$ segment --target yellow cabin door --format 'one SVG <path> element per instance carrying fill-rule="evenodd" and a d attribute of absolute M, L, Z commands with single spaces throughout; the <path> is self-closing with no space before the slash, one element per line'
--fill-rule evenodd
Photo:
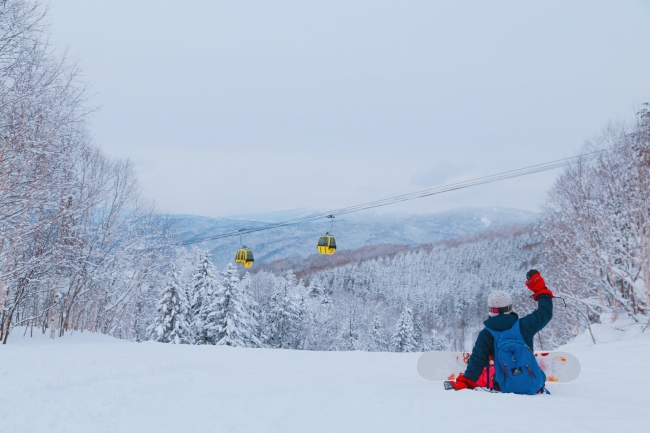
<path fill-rule="evenodd" d="M 325 254 L 330 255 L 334 253 L 336 249 L 334 238 L 331 236 L 321 236 L 318 243 L 317 247 L 320 254 Z"/>

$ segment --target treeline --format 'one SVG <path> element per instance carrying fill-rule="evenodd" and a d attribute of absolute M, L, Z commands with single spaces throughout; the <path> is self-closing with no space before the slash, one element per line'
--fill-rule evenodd
<path fill-rule="evenodd" d="M 311 286 L 323 287 L 338 307 L 336 314 L 345 348 L 395 350 L 396 346 L 376 345 L 378 332 L 386 339 L 397 333 L 406 316 L 413 325 L 414 343 L 409 350 L 420 351 L 432 349 L 465 350 L 470 349 L 487 316 L 487 295 L 494 290 L 503 290 L 511 294 L 516 313 L 527 314 L 536 307 L 524 285 L 526 271 L 532 267 L 546 269 L 539 261 L 541 244 L 538 238 L 532 234 L 530 228 L 519 228 L 512 231 L 489 232 L 479 236 L 474 235 L 379 259 L 366 261 L 316 273 L 305 278 Z M 551 326 L 539 334 L 536 341 L 537 347 L 549 349 L 567 340 L 577 323 L 564 323 L 569 328 Z"/>
<path fill-rule="evenodd" d="M 282 276 L 266 272 L 246 274 L 241 279 L 238 272 L 231 264 L 219 275 L 212 263 L 209 251 L 194 250 L 193 257 L 185 259 L 182 270 L 174 267 L 159 301 L 152 325 L 148 328 L 148 337 L 155 341 L 179 344 L 202 344 L 312 350 L 338 350 L 415 351 L 430 347 L 445 347 L 442 338 L 434 338 L 426 333 L 409 308 L 405 305 L 395 324 L 393 334 L 387 334 L 383 324 L 386 318 L 377 310 L 363 337 L 360 332 L 361 315 L 349 316 L 349 312 L 363 309 L 355 303 L 352 311 L 343 299 L 339 305 L 321 283 L 316 282 L 307 286 L 290 272 Z"/>
<path fill-rule="evenodd" d="M 535 307 L 523 283 L 527 268 L 535 266 L 540 252 L 539 240 L 531 234 L 530 229 L 519 228 L 515 231 L 494 232 L 412 250 L 385 257 L 318 271 L 298 279 L 292 271 L 279 275 L 266 270 L 241 276 L 230 264 L 220 276 L 212 265 L 208 251 L 196 250 L 177 263 L 152 319 L 149 337 L 157 341 L 192 344 L 219 344 L 236 346 L 323 350 L 418 351 L 433 349 L 465 349 L 469 346 L 487 316 L 486 299 L 490 291 L 498 289 L 511 292 L 519 313 L 526 313 Z M 538 339 L 541 347 L 548 348 L 567 338 L 561 329 L 546 329 Z"/>
<path fill-rule="evenodd" d="M 91 143 L 87 122 L 88 110 L 85 106 L 85 85 L 80 78 L 78 69 L 64 58 L 57 57 L 48 43 L 48 30 L 44 23 L 44 11 L 38 2 L 25 0 L 5 0 L 0 2 L 0 231 L 0 337 L 5 343 L 12 328 L 21 325 L 60 335 L 67 329 L 89 330 L 107 333 L 123 338 L 133 338 L 144 333 L 143 315 L 148 287 L 152 296 L 170 260 L 172 237 L 164 219 L 155 213 L 152 204 L 141 199 L 134 171 L 128 162 L 109 158 Z"/>

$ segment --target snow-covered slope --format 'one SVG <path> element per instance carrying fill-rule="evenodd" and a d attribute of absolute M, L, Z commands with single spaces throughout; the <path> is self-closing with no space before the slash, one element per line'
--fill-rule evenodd
<path fill-rule="evenodd" d="M 424 215 L 380 214 L 369 212 L 341 216 L 334 221 L 333 230 L 340 250 L 349 250 L 371 245 L 390 244 L 416 246 L 483 230 L 487 227 L 516 223 L 525 224 L 535 220 L 537 214 L 523 210 L 504 208 L 461 208 L 441 213 Z M 330 229 L 330 224 L 327 219 L 320 221 L 301 224 L 245 235 L 242 241 L 254 250 L 256 263 L 266 263 L 275 260 L 297 256 L 305 257 L 316 252 L 316 245 L 319 236 Z M 250 229 L 265 225 L 270 222 L 279 222 L 313 213 L 306 210 L 258 215 L 245 218 L 213 218 L 190 215 L 177 215 L 173 217 L 180 223 L 182 241 L 190 241 L 221 233 L 233 232 L 243 228 Z M 194 244 L 201 248 L 211 249 L 215 265 L 220 268 L 232 260 L 239 243 L 238 237 Z"/>
<path fill-rule="evenodd" d="M 140 344 L 84 333 L 51 340 L 40 335 L 27 339 L 15 330 L 6 346 L 0 347 L 0 429 L 3 433 L 46 432 L 50 433 L 189 432 L 431 432 L 647 432 L 650 421 L 649 369 L 650 342 L 647 338 L 599 345 L 575 343 L 564 348 L 577 356 L 582 363 L 582 374 L 575 382 L 549 385 L 552 396 L 520 396 L 471 391 L 444 391 L 441 383 L 425 381 L 416 372 L 417 353 L 322 352 L 174 345 L 149 342 Z"/>

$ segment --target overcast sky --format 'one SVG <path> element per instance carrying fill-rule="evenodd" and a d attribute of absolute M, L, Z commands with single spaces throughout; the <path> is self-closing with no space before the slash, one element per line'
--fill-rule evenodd
<path fill-rule="evenodd" d="M 631 120 L 640 103 L 650 100 L 650 0 L 584 1 L 303 1 L 272 1 L 51 0 L 52 42 L 79 60 L 92 87 L 92 103 L 101 106 L 91 122 L 96 142 L 109 154 L 134 161 L 145 193 L 167 212 L 216 216 L 266 212 L 303 207 L 326 209 L 360 203 L 451 182 L 570 156 L 611 121 Z M 392 211 L 431 212 L 462 206 L 510 206 L 537 211 L 558 172 L 553 172 L 429 198 L 385 210 Z"/>

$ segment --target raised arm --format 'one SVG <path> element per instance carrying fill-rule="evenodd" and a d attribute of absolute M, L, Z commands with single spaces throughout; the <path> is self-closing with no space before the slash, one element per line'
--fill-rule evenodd
<path fill-rule="evenodd" d="M 534 293 L 533 297 L 538 303 L 538 308 L 532 313 L 521 319 L 522 327 L 531 332 L 531 337 L 545 327 L 551 321 L 553 314 L 553 303 L 552 299 L 554 295 L 546 286 L 545 282 L 537 270 L 531 269 L 527 274 L 526 286 Z"/>

